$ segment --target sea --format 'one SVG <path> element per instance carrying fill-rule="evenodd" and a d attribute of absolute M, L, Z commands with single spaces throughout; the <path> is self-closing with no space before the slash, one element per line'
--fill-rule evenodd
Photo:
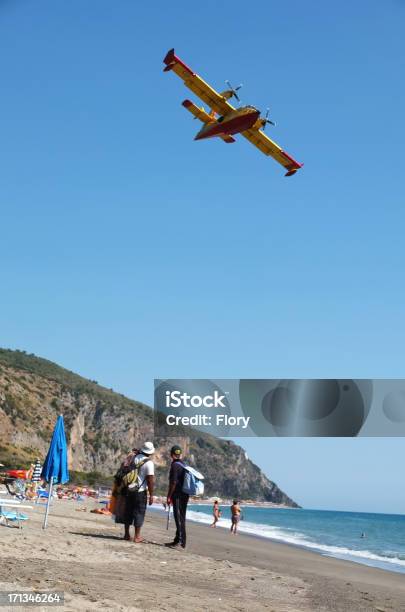
<path fill-rule="evenodd" d="M 405 573 L 405 515 L 298 509 L 284 509 L 249 506 L 242 507 L 243 517 L 239 524 L 239 531 L 273 541 L 281 542 L 311 550 L 320 554 L 380 568 L 385 570 Z M 212 523 L 212 505 L 188 505 L 187 519 L 201 523 L 208 524 Z M 216 528 L 230 529 L 230 506 L 221 506 L 222 516 Z"/>

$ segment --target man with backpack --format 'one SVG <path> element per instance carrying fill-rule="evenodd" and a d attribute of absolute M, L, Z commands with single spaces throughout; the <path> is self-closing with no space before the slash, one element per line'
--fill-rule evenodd
<path fill-rule="evenodd" d="M 135 530 L 135 535 L 133 541 L 138 544 L 143 541 L 141 537 L 141 530 L 144 520 L 147 502 L 147 490 L 149 493 L 149 505 L 153 505 L 153 497 L 155 477 L 154 474 L 154 464 L 151 458 L 155 451 L 153 443 L 149 442 L 145 442 L 138 454 L 134 455 L 122 480 L 122 492 L 125 496 L 125 510 L 124 517 L 125 531 L 124 540 L 130 540 L 130 526 L 134 524 Z"/>
<path fill-rule="evenodd" d="M 176 534 L 174 540 L 166 545 L 172 548 L 185 548 L 186 544 L 186 516 L 187 506 L 189 499 L 189 495 L 183 492 L 183 486 L 186 473 L 185 467 L 181 460 L 182 456 L 182 450 L 180 446 L 174 445 L 170 451 L 172 462 L 169 475 L 169 486 L 167 496 L 167 503 L 170 511 L 170 505 L 173 505 L 173 513 L 176 526 Z"/>

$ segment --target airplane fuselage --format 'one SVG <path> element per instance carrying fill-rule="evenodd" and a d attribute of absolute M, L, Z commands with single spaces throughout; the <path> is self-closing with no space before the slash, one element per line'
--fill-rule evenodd
<path fill-rule="evenodd" d="M 250 106 L 237 109 L 217 118 L 213 118 L 212 122 L 206 123 L 195 137 L 195 140 L 210 138 L 225 135 L 231 135 L 239 133 L 249 129 L 256 123 L 260 115 L 260 111 Z"/>

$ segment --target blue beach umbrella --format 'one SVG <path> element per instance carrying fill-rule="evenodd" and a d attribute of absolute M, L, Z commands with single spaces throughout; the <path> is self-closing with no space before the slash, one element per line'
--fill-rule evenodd
<path fill-rule="evenodd" d="M 49 505 L 52 495 L 53 483 L 61 484 L 69 481 L 69 476 L 67 460 L 67 446 L 65 433 L 63 416 L 61 414 L 57 420 L 52 437 L 49 449 L 43 466 L 41 475 L 43 479 L 49 483 L 49 493 L 43 527 L 45 529 L 47 525 L 47 521 L 49 510 Z"/>

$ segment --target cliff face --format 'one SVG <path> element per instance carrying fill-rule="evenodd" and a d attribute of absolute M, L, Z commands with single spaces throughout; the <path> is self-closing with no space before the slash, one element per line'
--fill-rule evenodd
<path fill-rule="evenodd" d="M 157 486 L 162 490 L 166 489 L 169 460 L 168 450 L 173 443 L 179 443 L 184 449 L 187 461 L 198 468 L 206 477 L 206 494 L 274 502 L 294 507 L 298 505 L 271 481 L 247 457 L 243 449 L 232 442 L 218 439 L 213 436 L 195 431 L 180 439 L 154 438 L 152 409 L 64 369 L 49 361 L 18 351 L 0 350 L 0 463 L 23 467 L 37 457 L 43 459 L 47 451 L 54 424 L 58 415 L 63 413 L 68 442 L 69 464 L 71 470 L 88 472 L 95 471 L 105 474 L 113 474 L 126 453 L 134 446 L 153 439 L 156 447 Z"/>

